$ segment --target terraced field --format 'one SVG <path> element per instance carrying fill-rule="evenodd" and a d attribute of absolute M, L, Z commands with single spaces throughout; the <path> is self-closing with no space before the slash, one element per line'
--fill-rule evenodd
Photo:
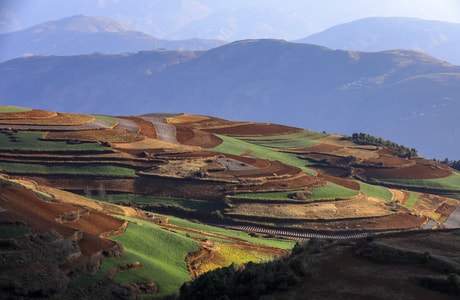
<path fill-rule="evenodd" d="M 444 165 L 418 157 L 414 159 L 399 158 L 393 150 L 375 146 L 354 144 L 349 138 L 280 125 L 249 122 L 235 122 L 211 117 L 182 114 L 151 114 L 131 117 L 90 115 L 50 112 L 17 107 L 1 106 L 0 113 L 0 179 L 0 216 L 11 218 L 7 231 L 0 227 L 0 238 L 25 238 L 53 227 L 61 236 L 52 237 L 61 242 L 72 235 L 81 249 L 73 248 L 69 251 L 85 253 L 101 264 L 71 283 L 66 293 L 69 298 L 83 297 L 86 290 L 94 288 L 93 284 L 108 278 L 112 288 L 125 288 L 138 295 L 163 297 L 175 292 L 184 282 L 209 270 L 233 263 L 262 262 L 286 254 L 295 242 L 315 238 L 338 239 L 356 239 L 386 232 L 402 232 L 427 228 L 460 227 L 460 187 L 460 174 Z M 70 269 L 82 265 L 79 260 L 59 261 Z M 16 200 L 23 197 L 29 199 L 21 204 Z M 91 225 L 97 219 L 100 225 Z"/>

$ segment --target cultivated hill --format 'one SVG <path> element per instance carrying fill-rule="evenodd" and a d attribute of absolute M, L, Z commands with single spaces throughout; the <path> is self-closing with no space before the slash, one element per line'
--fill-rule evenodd
<path fill-rule="evenodd" d="M 422 51 L 440 59 L 445 60 L 454 64 L 460 64 L 460 57 L 457 50 L 460 49 L 460 24 L 437 21 L 432 21 L 413 18 L 393 17 L 372 17 L 338 25 L 323 31 L 298 40 L 295 42 L 309 43 L 321 45 L 334 49 L 352 50 L 359 51 L 380 51 L 394 49 L 405 49 Z"/>
<path fill-rule="evenodd" d="M 175 50 L 205 50 L 219 46 L 226 42 L 215 40 L 194 39 L 182 40 L 168 40 L 158 39 L 142 32 L 136 31 L 123 24 L 114 21 L 108 18 L 78 15 L 44 23 L 26 29 L 0 35 L 0 62 L 14 58 L 35 55 L 69 55 L 88 54 L 97 52 L 115 54 L 157 49 L 161 48 Z"/>
<path fill-rule="evenodd" d="M 157 297 L 173 297 L 180 292 L 186 299 L 190 293 L 201 299 L 212 295 L 179 287 L 195 278 L 197 284 L 216 275 L 198 277 L 208 271 L 231 265 L 225 277 L 247 268 L 246 282 L 258 281 L 248 293 L 286 292 L 301 293 L 312 288 L 308 283 L 297 285 L 303 280 L 322 280 L 329 270 L 349 286 L 362 286 L 360 277 L 372 270 L 373 260 L 392 263 L 381 276 L 371 275 L 378 280 L 395 270 L 405 286 L 415 271 L 422 270 L 424 276 L 417 277 L 416 287 L 407 291 L 407 295 L 417 295 L 425 291 L 431 295 L 448 297 L 456 291 L 455 281 L 458 271 L 456 243 L 458 233 L 442 233 L 460 227 L 460 174 L 447 166 L 417 156 L 416 150 L 360 132 L 350 137 L 316 132 L 290 126 L 270 123 L 232 121 L 204 115 L 151 113 L 132 116 L 119 116 L 66 113 L 12 106 L 0 106 L 0 263 L 0 291 L 5 297 L 111 298 L 132 299 L 136 296 Z M 337 260 L 350 271 L 344 278 L 332 268 Z M 248 294 L 247 289 L 238 288 L 229 277 L 229 293 Z M 400 235 L 400 240 L 378 239 L 384 234 Z M 318 270 L 319 263 L 327 267 L 318 277 L 308 277 Z M 292 260 L 286 257 L 296 243 L 309 240 L 309 245 L 297 245 L 292 251 Z M 253 264 L 270 261 L 282 257 L 271 265 L 261 264 L 262 272 Z M 213 294 L 227 291 L 211 288 L 218 282 L 206 285 Z M 375 295 L 371 285 L 361 291 L 366 295 Z M 324 242 L 315 239 L 338 240 L 342 242 Z M 385 291 L 392 291 L 392 283 L 387 283 Z M 314 292 L 324 296 L 327 291 L 320 289 Z M 447 290 L 435 289 L 447 286 Z"/>
<path fill-rule="evenodd" d="M 240 120 L 268 121 L 316 130 L 346 134 L 363 131 L 417 148 L 426 157 L 457 159 L 460 140 L 456 128 L 460 122 L 457 116 L 460 90 L 460 68 L 419 52 L 402 50 L 393 50 L 373 53 L 335 50 L 313 45 L 292 43 L 276 40 L 247 40 L 233 43 L 204 52 L 187 52 L 155 51 L 126 55 L 104 55 L 98 54 L 69 57 L 35 57 L 12 60 L 0 64 L 0 102 L 63 111 L 120 114 L 141 114 L 146 111 L 187 112 Z"/>

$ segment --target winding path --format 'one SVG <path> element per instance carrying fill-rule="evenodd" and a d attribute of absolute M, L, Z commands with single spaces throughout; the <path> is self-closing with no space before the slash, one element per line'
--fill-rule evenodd
<path fill-rule="evenodd" d="M 139 132 L 139 128 L 138 124 L 134 121 L 129 119 L 119 118 L 114 118 L 118 121 L 118 125 L 114 128 L 114 130 L 119 131 L 127 131 L 137 133 Z"/>
<path fill-rule="evenodd" d="M 163 114 L 148 114 L 150 115 L 145 115 L 139 116 L 143 119 L 152 123 L 157 131 L 159 140 L 175 144 L 179 144 L 176 138 L 176 130 L 174 126 L 174 125 L 166 123 L 165 120 L 166 117 L 172 116 L 173 115 Z"/>
<path fill-rule="evenodd" d="M 456 206 L 458 207 L 452 212 L 444 223 L 444 227 L 449 228 L 460 228 L 460 206 Z"/>

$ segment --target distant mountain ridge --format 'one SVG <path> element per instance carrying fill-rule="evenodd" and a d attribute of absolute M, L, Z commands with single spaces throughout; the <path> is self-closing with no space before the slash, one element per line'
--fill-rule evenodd
<path fill-rule="evenodd" d="M 323 31 L 295 41 L 298 42 L 311 43 L 325 46 L 334 49 L 365 51 L 380 51 L 392 49 L 402 49 L 417 50 L 425 52 L 433 56 L 455 64 L 460 65 L 460 24 L 411 18 L 395 17 L 372 17 L 358 20 L 348 23 L 338 25 Z"/>
<path fill-rule="evenodd" d="M 62 111 L 119 114 L 137 114 L 147 111 L 192 113 L 217 116 L 234 120 L 250 120 L 285 124 L 320 131 L 347 134 L 365 132 L 417 149 L 422 156 L 457 159 L 460 146 L 459 125 L 460 67 L 436 59 L 420 52 L 397 50 L 373 53 L 335 50 L 313 45 L 274 40 L 249 40 L 236 42 L 204 52 L 170 51 L 154 51 L 128 55 L 90 55 L 70 57 L 35 57 L 12 60 L 0 64 L 0 103 Z"/>
<path fill-rule="evenodd" d="M 72 55 L 89 54 L 97 52 L 113 54 L 151 50 L 161 48 L 173 50 L 205 50 L 219 46 L 225 43 L 225 41 L 196 39 L 182 40 L 161 40 L 141 32 L 132 30 L 127 26 L 107 18 L 78 15 L 58 20 L 46 22 L 27 29 L 0 35 L 0 61 L 24 56 L 37 55 Z"/>

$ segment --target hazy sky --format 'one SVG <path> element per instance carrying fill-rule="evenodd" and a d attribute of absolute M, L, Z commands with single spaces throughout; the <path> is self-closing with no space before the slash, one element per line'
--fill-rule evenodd
<path fill-rule="evenodd" d="M 183 38 L 188 34 L 198 34 L 190 31 L 183 30 L 184 26 L 193 22 L 203 22 L 197 28 L 204 29 L 203 20 L 208 20 L 205 26 L 211 26 L 211 22 L 220 18 L 228 18 L 231 23 L 230 12 L 234 12 L 241 8 L 245 9 L 249 7 L 260 9 L 264 8 L 263 12 L 257 11 L 257 19 L 273 18 L 276 12 L 284 14 L 268 25 L 279 23 L 280 31 L 273 30 L 277 36 L 272 37 L 289 39 L 300 38 L 328 28 L 337 24 L 367 17 L 380 16 L 398 16 L 411 17 L 460 23 L 460 0 L 455 0 L 0 0 L 0 32 L 4 32 L 27 28 L 45 21 L 58 19 L 78 14 L 109 17 L 126 24 L 137 30 L 144 31 L 157 37 L 168 38 Z M 239 35 L 232 38 L 246 38 L 249 33 L 239 30 Z M 244 21 L 239 20 L 241 28 L 245 26 Z M 214 18 L 208 18 L 214 14 Z"/>

